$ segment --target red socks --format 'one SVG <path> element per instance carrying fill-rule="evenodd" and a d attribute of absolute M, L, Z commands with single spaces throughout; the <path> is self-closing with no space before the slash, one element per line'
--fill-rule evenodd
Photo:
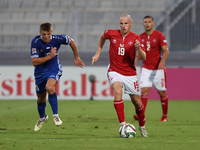
<path fill-rule="evenodd" d="M 163 112 L 163 116 L 167 116 L 168 108 L 168 97 L 166 94 L 166 96 L 161 98 L 161 103 Z"/>
<path fill-rule="evenodd" d="M 166 94 L 166 96 L 161 98 L 162 109 L 163 111 L 163 116 L 167 116 L 168 108 L 168 97 Z M 141 95 L 141 99 L 144 106 L 144 111 L 145 113 L 148 97 L 147 99 L 147 95 Z"/>
<path fill-rule="evenodd" d="M 142 127 L 140 126 L 144 126 L 146 120 L 145 115 L 144 109 L 144 105 L 143 104 L 140 108 L 136 108 L 136 113 L 138 117 L 139 126 Z"/>
<path fill-rule="evenodd" d="M 119 122 L 120 123 L 126 122 L 125 121 L 124 109 L 124 105 L 123 100 L 117 101 L 118 100 L 114 100 L 114 106 L 118 116 Z"/>
<path fill-rule="evenodd" d="M 142 104 L 144 105 L 144 112 L 145 112 L 148 98 L 147 95 L 141 95 Z"/>
<path fill-rule="evenodd" d="M 114 100 L 114 106 L 117 113 L 118 119 L 119 119 L 119 123 L 121 123 L 125 122 L 124 107 L 124 105 L 123 100 L 118 101 Z M 136 113 L 138 116 L 139 126 L 144 126 L 145 122 L 145 116 L 144 109 L 144 105 L 142 105 L 141 108 L 136 108 Z"/>

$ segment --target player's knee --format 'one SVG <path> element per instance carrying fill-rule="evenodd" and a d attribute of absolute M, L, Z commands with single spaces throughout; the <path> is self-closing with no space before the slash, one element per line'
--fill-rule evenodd
<path fill-rule="evenodd" d="M 37 99 L 38 103 L 44 103 L 46 100 L 46 91 L 42 92 L 44 93 L 37 94 L 37 95 L 38 101 Z"/>
<path fill-rule="evenodd" d="M 148 95 L 149 91 L 149 88 L 144 88 L 146 87 L 142 88 L 141 93 L 143 95 Z"/>
<path fill-rule="evenodd" d="M 141 108 L 142 104 L 141 100 L 135 100 L 135 107 L 137 108 Z"/>
<path fill-rule="evenodd" d="M 51 94 L 54 93 L 54 86 L 50 85 L 46 85 L 46 89 L 47 93 Z"/>
<path fill-rule="evenodd" d="M 46 101 L 46 97 L 42 96 L 39 96 L 38 99 L 38 103 L 44 103 Z"/>
<path fill-rule="evenodd" d="M 115 95 L 117 96 L 121 96 L 122 94 L 122 89 L 118 88 L 116 89 L 115 90 Z"/>
<path fill-rule="evenodd" d="M 158 91 L 158 93 L 161 98 L 166 96 L 166 92 L 164 91 Z"/>

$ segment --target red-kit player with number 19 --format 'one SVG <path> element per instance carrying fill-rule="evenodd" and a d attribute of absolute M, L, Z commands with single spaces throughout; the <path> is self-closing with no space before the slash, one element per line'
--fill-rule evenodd
<path fill-rule="evenodd" d="M 132 20 L 131 15 L 125 14 L 120 17 L 120 30 L 106 30 L 101 34 L 98 45 L 96 53 L 92 58 L 92 65 L 98 60 L 103 46 L 107 38 L 110 42 L 110 46 L 109 53 L 110 63 L 108 67 L 108 71 L 107 73 L 111 86 L 114 91 L 114 105 L 119 121 L 120 125 L 120 129 L 125 124 L 124 105 L 122 98 L 123 92 L 122 88 L 124 88 L 124 93 L 129 94 L 129 95 L 134 106 L 139 119 L 139 127 L 142 137 L 148 137 L 148 135 L 145 126 L 145 120 L 144 107 L 142 104 L 140 96 L 140 90 L 137 77 L 135 65 L 134 66 L 136 50 L 142 60 L 146 59 L 145 47 L 141 44 L 142 42 L 138 35 L 130 31 L 132 24 Z"/>
<path fill-rule="evenodd" d="M 142 102 L 144 106 L 144 111 L 146 108 L 148 96 L 149 91 L 153 83 L 153 86 L 158 92 L 161 101 L 163 114 L 160 120 L 160 121 L 165 122 L 167 121 L 168 101 L 168 97 L 166 94 L 167 85 L 166 80 L 166 75 L 165 62 L 169 54 L 169 51 L 166 39 L 162 33 L 156 30 L 155 31 L 153 27 L 154 25 L 154 21 L 153 17 L 149 16 L 145 16 L 143 20 L 143 25 L 145 29 L 145 32 L 140 35 L 140 37 L 147 51 L 146 52 L 146 59 L 143 63 L 140 79 L 141 95 Z M 136 67 L 140 59 L 140 57 L 137 57 L 136 63 Z M 134 115 L 134 117 L 137 121 L 137 115 Z"/>

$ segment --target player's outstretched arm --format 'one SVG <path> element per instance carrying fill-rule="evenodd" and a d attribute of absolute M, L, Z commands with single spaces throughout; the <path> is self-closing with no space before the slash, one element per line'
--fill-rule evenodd
<path fill-rule="evenodd" d="M 160 62 L 158 68 L 159 69 L 164 69 L 165 67 L 165 62 L 167 59 L 169 54 L 169 50 L 167 45 L 163 45 L 165 46 L 162 46 L 163 53 L 163 57 Z"/>
<path fill-rule="evenodd" d="M 55 47 L 56 48 L 51 47 L 51 49 L 50 54 L 44 57 L 37 57 L 30 59 L 32 60 L 32 64 L 35 66 L 40 65 L 53 58 L 57 55 L 57 48 Z"/>
<path fill-rule="evenodd" d="M 101 51 L 106 39 L 104 37 L 104 33 L 102 33 L 99 39 L 98 45 L 96 53 L 92 58 L 92 65 L 99 59 Z"/>
<path fill-rule="evenodd" d="M 78 54 L 78 51 L 76 45 L 74 41 L 71 37 L 69 37 L 70 41 L 70 46 L 73 52 L 74 56 L 74 63 L 75 65 L 81 67 L 82 69 L 84 65 L 85 66 L 84 62 L 82 61 L 84 60 L 81 60 Z"/>

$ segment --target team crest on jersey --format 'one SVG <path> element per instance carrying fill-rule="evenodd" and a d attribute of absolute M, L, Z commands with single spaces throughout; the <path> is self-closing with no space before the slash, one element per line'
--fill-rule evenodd
<path fill-rule="evenodd" d="M 154 39 L 153 41 L 155 44 L 156 40 L 156 39 Z"/>
<path fill-rule="evenodd" d="M 130 42 L 127 43 L 131 46 L 133 43 L 131 40 Z"/>
<path fill-rule="evenodd" d="M 36 48 L 32 48 L 32 54 L 37 53 Z"/>
<path fill-rule="evenodd" d="M 40 48 L 40 52 L 43 52 L 42 48 L 41 50 Z"/>
<path fill-rule="evenodd" d="M 120 43 L 120 47 L 125 47 L 123 46 L 125 45 Z"/>
<path fill-rule="evenodd" d="M 142 39 L 142 42 L 144 42 L 144 39 Z"/>

